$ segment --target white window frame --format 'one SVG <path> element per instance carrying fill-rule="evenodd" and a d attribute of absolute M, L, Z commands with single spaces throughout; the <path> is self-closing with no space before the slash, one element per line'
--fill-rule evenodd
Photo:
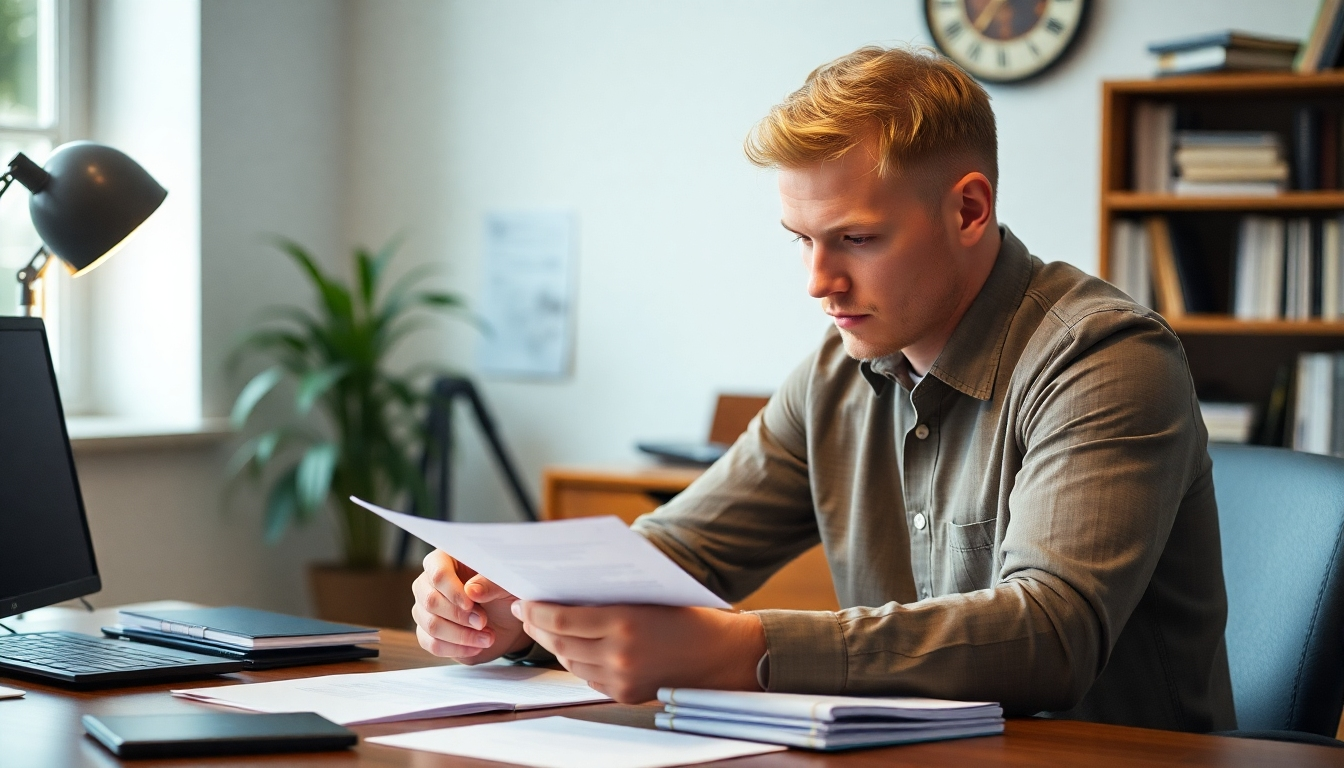
<path fill-rule="evenodd" d="M 87 135 L 88 96 L 88 5 L 87 0 L 38 0 L 39 27 L 38 54 L 38 77 L 46 82 L 38 89 L 45 97 L 39 105 L 38 124 L 7 124 L 0 119 L 0 136 L 22 139 L 44 138 L 54 147 Z M 88 365 L 86 361 L 87 315 L 86 289 L 81 281 L 73 281 L 57 261 L 44 271 L 39 297 L 67 414 L 81 413 L 89 409 Z M 16 281 L 9 274 L 0 274 L 0 283 L 9 282 L 10 290 L 18 291 Z M 27 191 L 16 185 L 9 190 L 9 195 L 26 195 Z M 6 166 L 11 158 L 0 158 Z"/>

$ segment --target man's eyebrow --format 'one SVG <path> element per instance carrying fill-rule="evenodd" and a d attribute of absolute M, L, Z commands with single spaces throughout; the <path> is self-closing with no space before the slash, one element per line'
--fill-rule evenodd
<path fill-rule="evenodd" d="M 839 232 L 853 230 L 880 229 L 880 222 L 859 220 L 842 222 L 842 223 L 824 230 L 822 234 L 827 235 Z M 783 228 L 792 233 L 801 237 L 811 237 L 810 235 L 806 235 L 794 229 L 782 220 L 780 223 Z"/>

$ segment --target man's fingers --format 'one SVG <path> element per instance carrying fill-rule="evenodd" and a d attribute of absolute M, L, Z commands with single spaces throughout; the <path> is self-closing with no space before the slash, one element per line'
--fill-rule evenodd
<path fill-rule="evenodd" d="M 474 575 L 465 582 L 464 591 L 469 598 L 477 603 L 485 603 L 503 599 L 515 599 L 512 594 L 483 576 Z"/>
<path fill-rule="evenodd" d="M 512 613 L 527 624 L 549 633 L 556 635 L 594 639 L 609 636 L 616 628 L 615 623 L 625 620 L 607 608 L 566 606 L 550 603 L 520 600 L 512 605 Z"/>
<path fill-rule="evenodd" d="M 480 653 L 482 648 L 462 646 L 446 642 L 430 636 L 423 628 L 417 627 L 416 633 L 419 644 L 426 651 L 436 656 L 448 658 L 470 658 Z"/>
<path fill-rule="evenodd" d="M 415 597 L 415 604 L 424 608 L 427 612 L 453 622 L 477 629 L 483 628 L 487 622 L 479 608 L 465 610 L 457 606 L 429 583 L 427 578 L 423 584 L 418 577 L 413 586 Z"/>
<path fill-rule="evenodd" d="M 525 622 L 523 626 L 525 633 L 557 657 L 576 662 L 600 662 L 603 657 L 602 641 L 552 633 Z"/>
<path fill-rule="evenodd" d="M 417 604 L 412 609 L 412 615 L 418 628 L 434 639 L 466 647 L 482 648 L 491 646 L 495 639 L 490 631 L 479 631 L 436 615 L 425 610 L 421 605 Z"/>
<path fill-rule="evenodd" d="M 468 612 L 475 607 L 472 600 L 465 593 L 462 581 L 457 572 L 457 562 L 441 550 L 435 550 L 425 557 L 423 565 L 430 584 L 456 606 Z"/>

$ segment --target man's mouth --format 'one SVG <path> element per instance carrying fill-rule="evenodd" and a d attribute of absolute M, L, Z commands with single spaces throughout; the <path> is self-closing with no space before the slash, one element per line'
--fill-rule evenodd
<path fill-rule="evenodd" d="M 836 312 L 827 312 L 833 319 L 835 325 L 842 330 L 853 329 L 871 316 L 867 314 Z"/>

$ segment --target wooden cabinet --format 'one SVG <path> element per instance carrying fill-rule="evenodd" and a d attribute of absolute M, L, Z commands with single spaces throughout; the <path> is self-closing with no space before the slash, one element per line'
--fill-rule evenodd
<path fill-rule="evenodd" d="M 543 520 L 602 515 L 615 515 L 628 523 L 655 508 L 684 489 L 702 473 L 700 469 L 664 467 L 630 468 L 582 468 L 550 467 L 543 471 Z M 818 545 L 801 555 L 778 572 L 758 590 L 735 606 L 742 610 L 777 608 L 805 610 L 838 610 L 838 604 L 822 547 Z"/>

